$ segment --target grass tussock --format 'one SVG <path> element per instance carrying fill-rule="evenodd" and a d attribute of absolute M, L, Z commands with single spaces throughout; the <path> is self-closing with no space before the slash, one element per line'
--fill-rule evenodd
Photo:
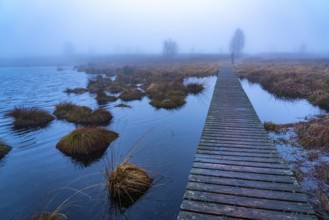
<path fill-rule="evenodd" d="M 5 142 L 0 141 L 0 160 L 7 154 L 11 151 L 12 147 L 11 147 L 4 143 Z"/>
<path fill-rule="evenodd" d="M 177 109 L 183 106 L 186 102 L 183 98 L 179 97 L 173 97 L 175 98 L 163 99 L 152 99 L 150 102 L 151 105 L 157 108 L 172 109 Z"/>
<path fill-rule="evenodd" d="M 300 141 L 302 145 L 306 148 L 313 149 L 322 149 L 328 152 L 329 150 L 329 114 L 326 114 L 321 117 L 317 117 L 313 118 L 306 122 L 301 122 L 296 124 L 295 127 L 296 130 Z"/>
<path fill-rule="evenodd" d="M 246 78 L 253 82 L 260 83 L 263 87 L 265 89 L 279 97 L 288 98 L 303 98 L 307 99 L 312 103 L 319 106 L 329 111 L 329 60 L 267 60 L 265 61 L 247 61 L 237 66 L 235 70 L 241 78 Z"/>
<path fill-rule="evenodd" d="M 48 125 L 54 118 L 51 114 L 44 110 L 34 107 L 16 107 L 8 113 L 6 115 L 14 118 L 15 119 L 14 124 L 13 122 L 15 128 L 19 129 L 20 128 L 29 128 L 40 127 Z"/>
<path fill-rule="evenodd" d="M 136 88 L 132 88 L 130 89 L 126 89 L 120 94 L 119 98 L 124 101 L 126 101 L 141 100 L 143 98 L 144 94 L 142 91 Z"/>
<path fill-rule="evenodd" d="M 106 104 L 109 102 L 115 102 L 118 98 L 115 96 L 107 95 L 103 90 L 99 90 L 97 93 L 96 98 L 97 102 L 99 105 Z"/>
<path fill-rule="evenodd" d="M 70 122 L 72 122 L 78 124 L 90 126 L 97 125 L 105 125 L 109 123 L 113 117 L 111 113 L 108 111 L 104 109 L 99 109 L 93 110 L 88 107 L 84 106 L 79 106 L 68 102 L 64 102 L 57 105 L 56 105 L 54 113 L 59 119 L 64 119 Z"/>
<path fill-rule="evenodd" d="M 64 92 L 68 94 L 72 94 L 70 93 L 77 94 L 82 94 L 88 92 L 88 89 L 84 88 L 75 88 L 73 89 L 67 88 Z"/>
<path fill-rule="evenodd" d="M 138 200 L 149 188 L 152 184 L 152 180 L 149 176 L 146 171 L 142 169 L 137 166 L 127 162 L 123 162 L 112 171 L 113 172 L 108 173 L 107 179 L 108 185 L 108 189 L 110 193 L 112 199 L 117 202 L 120 207 L 128 207 Z"/>
<path fill-rule="evenodd" d="M 43 213 L 38 213 L 34 214 L 31 218 L 31 220 L 65 220 L 68 218 L 63 214 L 55 212 L 41 212 Z"/>
<path fill-rule="evenodd" d="M 265 130 L 268 132 L 272 132 L 279 133 L 280 131 L 280 126 L 272 122 L 266 121 L 265 121 L 263 125 Z"/>
<path fill-rule="evenodd" d="M 86 128 L 79 128 L 73 131 L 69 134 L 65 136 L 57 143 L 56 147 L 61 151 L 66 154 L 76 156 L 87 156 L 91 154 L 106 150 L 109 144 L 119 136 L 117 133 L 105 129 L 99 128 L 90 127 Z"/>
<path fill-rule="evenodd" d="M 115 107 L 124 108 L 133 108 L 131 106 L 123 103 L 119 103 L 121 104 L 115 105 Z"/>
<path fill-rule="evenodd" d="M 200 83 L 190 83 L 186 85 L 188 92 L 195 95 L 202 93 L 202 92 L 204 89 L 204 84 Z"/>

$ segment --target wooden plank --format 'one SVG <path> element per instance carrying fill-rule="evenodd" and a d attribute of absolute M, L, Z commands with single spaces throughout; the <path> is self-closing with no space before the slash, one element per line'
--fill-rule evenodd
<path fill-rule="evenodd" d="M 247 188 L 262 189 L 267 190 L 293 192 L 297 192 L 301 193 L 302 192 L 298 184 L 283 183 L 265 182 L 260 181 L 246 180 L 227 178 L 223 177 L 209 176 L 190 174 L 189 179 L 190 182 L 197 182 L 214 184 L 241 187 Z"/>
<path fill-rule="evenodd" d="M 259 209 L 254 209 L 236 206 L 218 204 L 214 203 L 184 200 L 180 208 L 185 211 L 191 211 L 208 214 L 231 217 L 246 219 L 263 220 L 263 219 L 274 220 L 313 220 L 318 219 L 314 215 L 310 215 L 282 212 L 269 210 Z"/>
<path fill-rule="evenodd" d="M 253 153 L 271 154 L 279 155 L 278 154 L 278 152 L 273 149 L 252 149 L 244 147 L 243 148 L 239 147 L 220 147 L 209 145 L 199 145 L 198 148 L 201 149 L 208 150 L 223 151 L 236 152 Z"/>
<path fill-rule="evenodd" d="M 294 184 L 295 180 L 295 178 L 287 176 L 268 175 L 266 174 L 257 174 L 240 172 L 232 171 L 215 170 L 196 168 L 192 168 L 191 170 L 191 174 L 196 174 L 212 176 L 224 177 L 228 177 L 238 179 L 254 180 L 259 181 L 275 182 L 284 183 L 289 183 Z"/>
<path fill-rule="evenodd" d="M 177 219 L 180 220 L 194 219 L 195 220 L 199 219 L 206 220 L 238 220 L 235 218 L 233 218 L 221 216 L 215 215 L 203 214 L 195 212 L 187 211 L 181 211 L 179 214 Z"/>
<path fill-rule="evenodd" d="M 239 187 L 222 185 L 212 184 L 201 183 L 193 182 L 189 182 L 187 186 L 187 189 L 196 191 L 209 192 L 221 194 L 234 195 L 247 197 L 254 198 L 259 198 L 273 200 L 288 201 L 300 203 L 307 203 L 308 201 L 305 195 L 301 193 L 285 192 L 258 189 Z"/>
<path fill-rule="evenodd" d="M 199 191 L 187 190 L 184 196 L 185 199 L 198 201 L 205 202 L 217 203 L 237 206 L 254 208 L 271 210 L 278 211 L 295 212 L 307 214 L 315 214 L 312 208 L 305 206 L 304 203 L 300 203 L 285 201 L 272 200 L 259 198 L 254 198 L 232 195 L 212 193 L 213 192 L 203 192 Z"/>
<path fill-rule="evenodd" d="M 268 174 L 275 175 L 282 175 L 293 176 L 293 173 L 288 169 L 278 169 L 264 168 L 254 167 L 242 166 L 230 165 L 213 163 L 201 162 L 196 161 L 193 163 L 193 167 L 198 168 L 210 169 L 221 170 L 234 171 L 250 173 Z"/>
<path fill-rule="evenodd" d="M 233 160 L 228 160 L 222 159 L 215 157 L 209 157 L 206 155 L 197 155 L 194 160 L 196 162 L 201 162 L 217 164 L 223 164 L 241 166 L 255 167 L 277 169 L 282 169 L 287 170 L 287 168 L 286 164 L 270 163 L 254 162 L 250 162 L 237 160 L 231 161 Z"/>
<path fill-rule="evenodd" d="M 245 152 L 239 151 L 241 152 L 229 151 L 224 151 L 213 149 L 211 147 L 209 148 L 197 148 L 199 149 L 198 152 L 207 152 L 204 154 L 211 154 L 218 155 L 216 154 L 223 155 L 240 156 L 246 157 L 263 158 L 275 158 L 280 159 L 280 156 L 276 153 L 277 154 L 269 153 L 265 153 L 249 152 Z"/>

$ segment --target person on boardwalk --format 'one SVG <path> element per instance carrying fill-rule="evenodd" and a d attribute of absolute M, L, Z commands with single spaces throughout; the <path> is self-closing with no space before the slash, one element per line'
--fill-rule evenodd
<path fill-rule="evenodd" d="M 231 56 L 231 64 L 235 65 L 234 64 L 234 53 L 232 51 Z"/>

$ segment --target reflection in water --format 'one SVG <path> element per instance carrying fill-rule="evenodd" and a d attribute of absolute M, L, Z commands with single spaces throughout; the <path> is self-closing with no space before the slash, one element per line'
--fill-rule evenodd
<path fill-rule="evenodd" d="M 271 121 L 275 123 L 291 123 L 304 120 L 305 117 L 322 113 L 325 113 L 325 110 L 323 110 L 318 107 L 314 106 L 304 99 L 292 100 L 287 100 L 279 99 L 263 89 L 260 84 L 251 83 L 246 79 L 240 80 L 242 86 L 253 106 L 257 114 L 261 121 Z"/>

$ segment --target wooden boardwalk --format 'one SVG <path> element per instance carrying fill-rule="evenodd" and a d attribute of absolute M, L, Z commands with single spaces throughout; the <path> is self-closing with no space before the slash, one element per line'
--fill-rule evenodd
<path fill-rule="evenodd" d="M 298 219 L 305 220 L 317 218 L 305 195 L 301 191 L 293 174 L 280 158 L 275 147 L 270 143 L 267 135 L 256 113 L 233 71 L 231 67 L 224 67 L 219 74 L 206 121 L 190 174 L 189 180 L 179 214 L 178 219 L 220 219 L 224 220 L 239 219 L 271 219 L 275 220 L 290 219 Z"/>

